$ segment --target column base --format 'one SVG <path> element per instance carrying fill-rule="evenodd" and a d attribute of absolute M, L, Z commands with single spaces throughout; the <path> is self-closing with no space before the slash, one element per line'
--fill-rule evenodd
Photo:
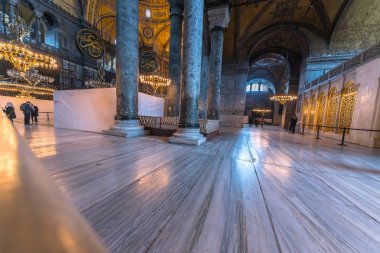
<path fill-rule="evenodd" d="M 116 136 L 121 137 L 129 138 L 134 137 L 143 136 L 148 134 L 148 131 L 145 131 L 143 126 L 140 125 L 138 120 L 117 120 L 116 119 L 114 127 L 113 125 L 109 130 L 102 130 L 103 134 Z"/>
<path fill-rule="evenodd" d="M 202 144 L 206 142 L 206 138 L 200 133 L 198 128 L 192 129 L 194 128 L 179 128 L 176 133 L 174 133 L 172 137 L 169 137 L 168 141 L 171 143 L 193 145 L 197 146 Z"/>

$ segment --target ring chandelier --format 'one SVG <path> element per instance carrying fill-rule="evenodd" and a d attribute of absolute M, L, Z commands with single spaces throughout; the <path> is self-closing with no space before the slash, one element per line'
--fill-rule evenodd
<path fill-rule="evenodd" d="M 295 100 L 299 97 L 295 96 L 285 95 L 276 95 L 278 96 L 273 96 L 270 98 L 272 101 L 276 101 L 283 105 L 287 102 Z"/>
<path fill-rule="evenodd" d="M 162 87 L 166 87 L 170 85 L 171 82 L 170 79 L 165 78 L 157 75 L 140 75 L 140 79 L 141 83 L 147 84 L 152 86 L 155 92 L 156 92 L 158 88 Z"/>

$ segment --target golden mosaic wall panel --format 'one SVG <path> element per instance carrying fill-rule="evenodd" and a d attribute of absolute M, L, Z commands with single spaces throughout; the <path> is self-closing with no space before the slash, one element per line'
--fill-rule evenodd
<path fill-rule="evenodd" d="M 333 87 L 335 88 L 330 89 L 328 97 L 328 105 L 326 121 L 326 125 L 331 127 L 335 127 L 336 125 L 336 121 L 338 112 L 339 98 L 340 97 L 337 91 L 337 88 Z M 336 130 L 332 128 L 325 128 L 324 130 L 327 132 L 333 132 Z"/>
<path fill-rule="evenodd" d="M 312 129 L 313 129 L 314 122 L 315 118 L 316 108 L 317 103 L 316 99 L 316 95 L 313 95 L 311 99 L 309 113 L 309 119 L 308 124 L 311 125 L 307 128 Z"/>
<path fill-rule="evenodd" d="M 349 128 L 351 127 L 353 114 L 355 107 L 357 92 L 357 87 L 352 83 L 347 83 L 342 94 L 339 122 L 339 127 L 344 127 Z"/>
<path fill-rule="evenodd" d="M 327 94 L 325 92 L 321 92 L 318 98 L 318 106 L 317 119 L 316 124 L 322 126 L 324 124 L 324 120 L 326 108 L 327 100 Z"/>
<path fill-rule="evenodd" d="M 304 97 L 302 108 L 302 124 L 307 124 L 307 119 L 309 112 L 309 101 L 307 97 L 305 99 Z"/>

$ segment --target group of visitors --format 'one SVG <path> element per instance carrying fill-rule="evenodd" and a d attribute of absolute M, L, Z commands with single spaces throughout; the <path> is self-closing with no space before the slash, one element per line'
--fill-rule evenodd
<path fill-rule="evenodd" d="M 27 101 L 28 102 L 24 103 L 20 106 L 20 110 L 23 111 L 24 117 L 24 124 L 27 125 L 31 125 L 30 120 L 33 122 L 38 122 L 39 111 L 38 107 L 33 105 L 31 102 Z"/>
<path fill-rule="evenodd" d="M 256 129 L 260 124 L 262 128 L 263 128 L 265 120 L 264 122 L 264 118 L 255 118 L 255 125 Z"/>
<path fill-rule="evenodd" d="M 38 122 L 39 110 L 39 108 L 31 103 L 30 101 L 27 101 L 20 106 L 20 110 L 23 112 L 24 116 L 24 124 L 27 125 L 31 125 L 30 121 L 34 122 Z M 4 108 L 3 109 L 3 110 L 6 115 L 10 120 L 13 124 L 13 121 L 16 117 L 15 109 L 13 104 L 12 102 L 8 102 Z"/>

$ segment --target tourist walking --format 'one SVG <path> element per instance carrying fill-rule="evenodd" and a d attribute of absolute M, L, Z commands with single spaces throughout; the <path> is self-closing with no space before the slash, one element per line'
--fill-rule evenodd
<path fill-rule="evenodd" d="M 13 119 L 17 118 L 16 117 L 15 109 L 13 103 L 9 102 L 8 102 L 5 107 L 4 109 L 3 107 L 3 111 L 11 122 L 13 123 Z"/>
<path fill-rule="evenodd" d="M 289 133 L 290 131 L 293 135 L 295 132 L 295 131 L 298 119 L 296 115 L 294 114 L 292 117 L 290 127 Z"/>
<path fill-rule="evenodd" d="M 23 103 L 20 107 L 20 110 L 23 112 L 24 116 L 24 124 L 27 125 L 31 125 L 30 123 L 32 108 L 29 101 L 25 102 L 27 103 Z"/>

